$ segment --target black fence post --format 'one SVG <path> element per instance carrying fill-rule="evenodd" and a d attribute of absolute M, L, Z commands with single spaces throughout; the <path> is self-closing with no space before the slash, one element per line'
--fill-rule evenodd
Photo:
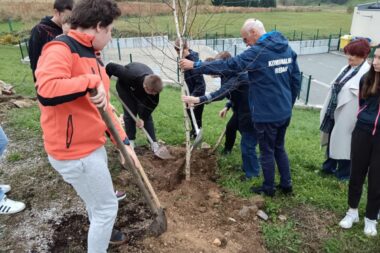
<path fill-rule="evenodd" d="M 10 32 L 12 33 L 13 31 L 12 21 L 10 17 L 8 20 L 8 24 Z"/>
<path fill-rule="evenodd" d="M 180 82 L 180 74 L 179 61 L 179 57 L 177 57 L 177 82 Z"/>
<path fill-rule="evenodd" d="M 24 55 L 21 43 L 20 39 L 19 41 L 19 46 L 22 58 L 23 59 L 24 59 Z"/>
<path fill-rule="evenodd" d="M 328 45 L 328 54 L 330 51 L 331 43 L 332 37 L 331 33 L 329 36 Z"/>
<path fill-rule="evenodd" d="M 238 55 L 237 54 L 237 45 L 235 43 L 234 48 L 234 56 Z"/>
<path fill-rule="evenodd" d="M 130 53 L 130 63 L 132 63 L 132 53 Z"/>
<path fill-rule="evenodd" d="M 342 33 L 342 28 L 340 28 L 339 34 L 337 47 L 337 51 L 339 51 L 340 45 L 340 40 Z"/>
<path fill-rule="evenodd" d="M 119 61 L 121 61 L 121 53 L 119 41 L 119 36 L 117 36 L 116 41 L 117 39 L 117 43 L 118 55 Z"/>
<path fill-rule="evenodd" d="M 310 89 L 312 77 L 310 74 L 309 76 L 307 90 L 305 102 L 305 105 L 307 105 L 309 100 Z"/>

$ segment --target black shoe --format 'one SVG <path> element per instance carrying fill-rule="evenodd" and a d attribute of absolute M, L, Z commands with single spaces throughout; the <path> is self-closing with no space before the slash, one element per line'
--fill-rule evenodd
<path fill-rule="evenodd" d="M 282 185 L 278 185 L 277 184 L 276 189 L 280 190 L 283 194 L 287 195 L 291 195 L 293 192 L 292 186 L 286 187 L 280 186 Z"/>
<path fill-rule="evenodd" d="M 113 245 L 120 245 L 126 242 L 127 240 L 127 238 L 125 234 L 120 231 L 116 229 L 113 229 L 112 232 L 111 236 L 110 241 L 109 243 Z"/>
<path fill-rule="evenodd" d="M 335 174 L 336 170 L 332 169 L 324 169 L 324 168 L 320 171 L 324 174 L 329 175 Z"/>
<path fill-rule="evenodd" d="M 261 186 L 259 187 L 254 187 L 254 186 L 250 188 L 250 191 L 253 193 L 259 194 L 263 194 L 267 196 L 274 197 L 275 193 L 275 190 L 270 191 L 266 190 Z"/>

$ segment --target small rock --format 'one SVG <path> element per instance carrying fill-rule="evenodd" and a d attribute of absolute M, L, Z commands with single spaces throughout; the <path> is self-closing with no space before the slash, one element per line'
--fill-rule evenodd
<path fill-rule="evenodd" d="M 204 142 L 202 142 L 201 147 L 201 149 L 210 149 L 211 147 L 208 143 Z"/>
<path fill-rule="evenodd" d="M 268 216 L 264 211 L 260 210 L 258 210 L 256 214 L 257 216 L 265 221 L 269 220 L 268 219 Z"/>
<path fill-rule="evenodd" d="M 169 245 L 165 242 L 164 241 L 164 246 L 165 246 Z"/>
<path fill-rule="evenodd" d="M 265 202 L 264 198 L 260 195 L 257 195 L 253 196 L 250 200 L 250 201 L 253 205 L 257 206 L 258 209 L 260 209 L 264 208 L 265 204 Z"/>
<path fill-rule="evenodd" d="M 278 216 L 279 220 L 283 222 L 287 220 L 287 217 L 284 215 L 280 215 Z"/>
<path fill-rule="evenodd" d="M 243 218 L 246 218 L 249 214 L 250 209 L 246 206 L 243 206 L 241 210 L 239 212 L 239 216 Z"/>
<path fill-rule="evenodd" d="M 229 216 L 228 220 L 233 222 L 237 222 L 234 218 L 230 217 Z"/>
<path fill-rule="evenodd" d="M 217 204 L 221 202 L 221 195 L 219 191 L 214 189 L 211 189 L 208 193 L 207 195 L 209 199 L 210 204 Z"/>
<path fill-rule="evenodd" d="M 207 209 L 205 206 L 200 206 L 198 209 L 199 212 L 204 213 L 208 210 Z"/>
<path fill-rule="evenodd" d="M 218 246 L 216 247 L 220 247 L 222 244 L 221 240 L 217 238 L 213 241 L 213 245 Z"/>
<path fill-rule="evenodd" d="M 251 214 L 256 214 L 258 210 L 258 207 L 255 205 L 251 205 L 253 206 L 243 206 L 241 210 L 239 212 L 239 216 L 242 218 L 246 218 Z"/>

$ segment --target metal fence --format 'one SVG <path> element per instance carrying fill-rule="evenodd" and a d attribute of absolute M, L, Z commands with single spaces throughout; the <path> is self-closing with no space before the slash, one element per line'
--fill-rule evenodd
<path fill-rule="evenodd" d="M 311 83 L 312 79 L 312 76 L 310 75 L 306 75 L 302 73 L 301 74 L 301 87 L 300 92 L 298 98 L 300 100 L 306 105 L 308 104 L 309 100 Z"/>

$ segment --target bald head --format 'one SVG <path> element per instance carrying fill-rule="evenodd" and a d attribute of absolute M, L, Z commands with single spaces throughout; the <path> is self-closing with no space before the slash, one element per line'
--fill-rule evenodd
<path fill-rule="evenodd" d="M 247 19 L 243 25 L 241 29 L 241 35 L 245 44 L 246 43 L 247 46 L 250 46 L 256 43 L 256 42 L 262 35 L 266 33 L 264 26 L 262 22 L 256 19 Z"/>

